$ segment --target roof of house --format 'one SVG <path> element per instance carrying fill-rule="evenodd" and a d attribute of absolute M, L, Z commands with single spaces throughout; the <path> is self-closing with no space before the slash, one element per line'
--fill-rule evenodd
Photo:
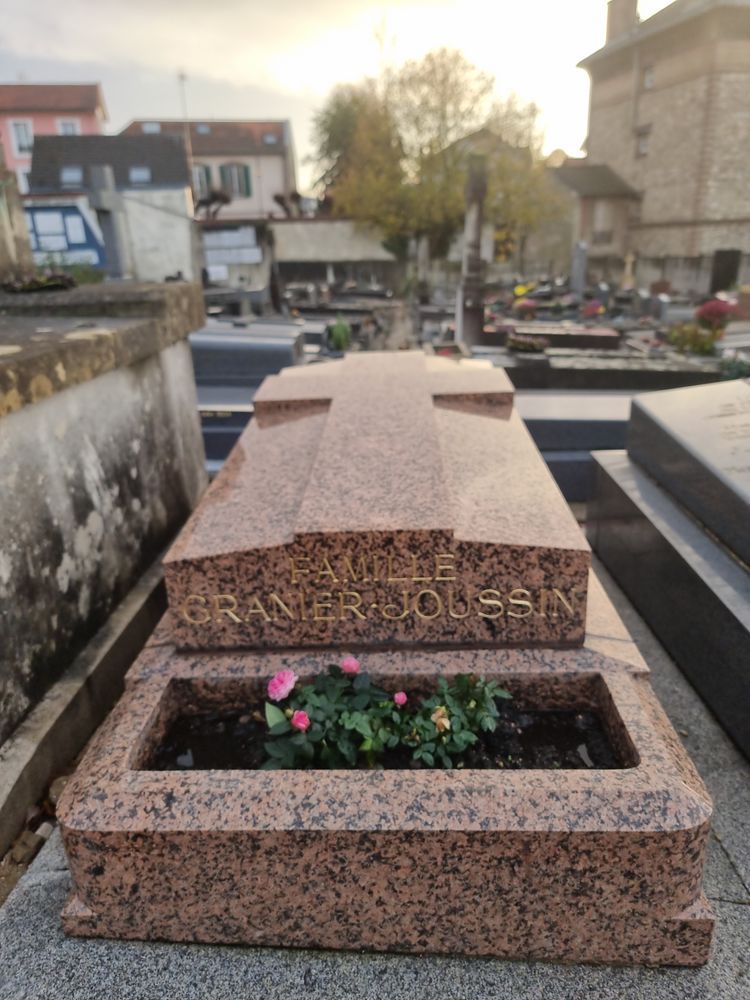
<path fill-rule="evenodd" d="M 722 7 L 750 9 L 750 0 L 677 0 L 638 24 L 629 32 L 613 39 L 604 46 L 579 62 L 578 66 L 584 68 L 649 37 L 682 24 L 699 16 Z"/>
<path fill-rule="evenodd" d="M 561 166 L 553 169 L 553 175 L 582 197 L 607 198 L 616 197 L 641 198 L 640 193 L 632 187 L 607 165 L 590 163 L 585 159 L 569 160 Z"/>
<path fill-rule="evenodd" d="M 183 187 L 191 183 L 186 154 L 181 138 L 173 136 L 39 136 L 34 141 L 31 172 L 29 181 L 31 194 L 61 191 L 61 168 L 79 166 L 83 168 L 82 191 L 90 188 L 90 168 L 107 165 L 113 168 L 116 188 L 134 187 L 129 177 L 130 167 L 150 167 L 151 181 L 138 187 Z"/>
<path fill-rule="evenodd" d="M 0 113 L 42 112 L 61 113 L 87 112 L 94 113 L 100 108 L 106 119 L 106 110 L 100 85 L 96 83 L 90 84 L 0 84 Z"/>
<path fill-rule="evenodd" d="M 244 121 L 196 119 L 188 122 L 192 152 L 194 157 L 209 156 L 277 155 L 286 151 L 291 142 L 291 133 L 288 121 Z M 161 134 L 185 136 L 185 122 L 181 120 L 137 119 L 126 126 L 121 135 L 135 135 L 154 134 L 149 129 L 158 126 Z"/>
<path fill-rule="evenodd" d="M 382 246 L 382 237 L 376 230 L 360 227 L 350 220 L 309 219 L 305 220 L 282 220 L 269 223 L 274 237 L 276 259 L 281 263 L 321 262 L 326 263 L 369 262 L 392 262 L 396 258 Z"/>

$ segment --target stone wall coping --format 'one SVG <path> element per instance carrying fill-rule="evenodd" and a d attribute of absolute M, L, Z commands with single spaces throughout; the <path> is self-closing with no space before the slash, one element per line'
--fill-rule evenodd
<path fill-rule="evenodd" d="M 74 385 L 83 383 L 114 369 L 130 366 L 184 339 L 204 322 L 202 293 L 198 285 L 183 283 L 161 285 L 112 283 L 105 285 L 86 286 L 59 292 L 10 295 L 0 295 L 0 418 Z"/>

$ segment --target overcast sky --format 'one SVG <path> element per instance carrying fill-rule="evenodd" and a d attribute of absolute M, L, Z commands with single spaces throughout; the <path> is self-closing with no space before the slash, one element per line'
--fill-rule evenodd
<path fill-rule="evenodd" d="M 180 117 L 178 69 L 186 71 L 188 110 L 190 117 L 291 118 L 303 187 L 311 175 L 303 160 L 308 156 L 312 115 L 334 83 L 376 73 L 385 62 L 397 63 L 441 46 L 458 47 L 476 64 L 494 74 L 499 95 L 512 91 L 540 106 L 548 151 L 559 147 L 574 156 L 586 136 L 588 77 L 575 63 L 604 43 L 607 0 L 392 0 L 153 0 L 36 0 L 32 3 L 0 0 L 0 80 L 4 82 L 101 81 L 110 115 L 108 130 L 117 131 L 133 117 Z M 667 6 L 666 0 L 639 0 L 642 19 Z"/>

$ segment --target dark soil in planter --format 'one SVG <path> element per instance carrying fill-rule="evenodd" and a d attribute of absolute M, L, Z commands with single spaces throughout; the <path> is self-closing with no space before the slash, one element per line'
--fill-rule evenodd
<path fill-rule="evenodd" d="M 613 769 L 625 766 L 616 755 L 599 716 L 590 710 L 561 710 L 549 711 L 518 708 L 502 700 L 499 704 L 500 717 L 495 732 L 481 734 L 478 742 L 467 750 L 462 767 L 476 769 Z M 229 713 L 225 711 L 180 716 L 175 719 L 162 742 L 143 766 L 144 770 L 243 770 L 260 768 L 267 758 L 264 748 L 268 730 L 260 714 L 246 710 Z M 412 761 L 410 754 L 397 751 L 387 754 L 381 763 L 385 769 L 409 769 L 422 766 Z"/>

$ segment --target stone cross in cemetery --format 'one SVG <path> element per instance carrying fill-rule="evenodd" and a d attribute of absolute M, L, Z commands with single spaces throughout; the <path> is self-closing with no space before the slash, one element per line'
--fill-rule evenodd
<path fill-rule="evenodd" d="M 466 205 L 461 280 L 457 291 L 456 310 L 456 339 L 470 347 L 481 342 L 484 323 L 483 266 L 481 255 L 481 241 L 483 221 L 483 206 L 487 188 L 487 174 L 486 157 L 475 154 L 469 157 L 469 172 L 466 187 Z"/>
<path fill-rule="evenodd" d="M 338 363 L 289 370 L 268 380 L 256 397 L 256 415 L 165 561 L 170 610 L 128 675 L 124 698 L 94 739 L 57 811 L 75 885 L 62 917 L 66 932 L 77 935 L 629 963 L 701 965 L 709 953 L 714 918 L 701 888 L 712 804 L 649 686 L 648 669 L 589 568 L 589 549 L 513 407 L 511 386 L 498 369 L 416 354 L 353 355 Z M 618 764 L 610 769 L 543 769 L 159 770 L 151 762 L 175 720 L 207 712 L 257 712 L 270 677 L 285 669 L 305 681 L 347 652 L 357 652 L 371 678 L 388 692 L 434 690 L 441 678 L 469 674 L 501 681 L 522 711 L 597 712 Z"/>
<path fill-rule="evenodd" d="M 579 296 L 583 296 L 587 286 L 587 266 L 588 249 L 586 242 L 578 242 L 575 244 L 570 280 L 570 291 Z"/>

